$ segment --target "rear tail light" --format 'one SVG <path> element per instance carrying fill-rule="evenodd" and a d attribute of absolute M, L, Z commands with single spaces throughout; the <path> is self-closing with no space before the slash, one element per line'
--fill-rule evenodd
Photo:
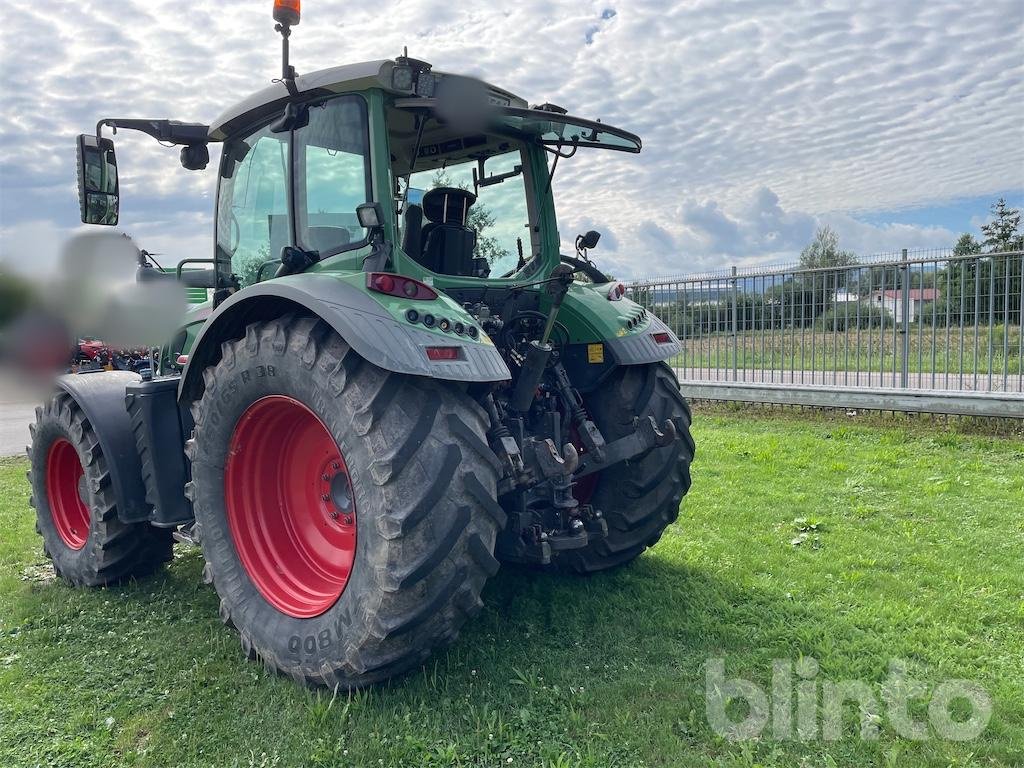
<path fill-rule="evenodd" d="M 455 361 L 460 359 L 460 347 L 456 346 L 433 346 L 431 347 L 426 347 L 426 353 L 429 360 L 434 361 Z"/>
<path fill-rule="evenodd" d="M 625 295 L 626 291 L 625 285 L 620 282 L 612 285 L 607 292 L 607 297 L 609 301 L 618 301 Z"/>
<path fill-rule="evenodd" d="M 411 278 L 395 274 L 374 272 L 367 274 L 367 288 L 376 292 L 401 298 L 421 300 L 433 300 L 438 298 L 438 293 L 429 286 Z"/>
<path fill-rule="evenodd" d="M 666 332 L 658 332 L 651 335 L 657 344 L 665 344 L 672 343 L 672 338 L 670 333 Z"/>

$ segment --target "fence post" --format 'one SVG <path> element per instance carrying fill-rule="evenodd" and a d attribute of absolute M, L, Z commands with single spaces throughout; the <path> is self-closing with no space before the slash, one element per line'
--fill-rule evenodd
<path fill-rule="evenodd" d="M 910 270 L 908 262 L 908 250 L 904 248 L 902 252 L 901 286 L 902 284 L 901 297 L 902 331 L 903 332 L 902 349 L 901 387 L 905 389 L 909 387 L 910 329 L 909 325 L 910 303 Z"/>
<path fill-rule="evenodd" d="M 737 267 L 733 265 L 731 269 L 732 277 L 732 298 L 731 329 L 733 344 L 733 361 L 732 380 L 737 382 L 738 378 L 737 372 L 738 368 L 738 307 L 737 284 Z"/>

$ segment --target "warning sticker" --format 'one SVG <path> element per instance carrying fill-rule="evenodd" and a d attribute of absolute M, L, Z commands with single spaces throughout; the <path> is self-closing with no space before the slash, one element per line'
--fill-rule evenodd
<path fill-rule="evenodd" d="M 594 344 L 589 344 L 587 348 L 588 358 L 588 362 L 592 364 L 600 364 L 604 363 L 604 348 L 602 343 L 598 343 Z"/>

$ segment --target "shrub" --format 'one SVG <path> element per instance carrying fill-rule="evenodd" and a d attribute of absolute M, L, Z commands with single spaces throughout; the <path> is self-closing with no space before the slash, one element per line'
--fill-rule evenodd
<path fill-rule="evenodd" d="M 845 331 L 859 328 L 861 329 L 891 327 L 893 317 L 886 309 L 871 305 L 868 301 L 861 302 L 842 302 L 835 305 L 819 318 L 818 322 L 823 330 L 832 331 Z"/>
<path fill-rule="evenodd" d="M 944 297 L 935 301 L 922 304 L 914 321 L 926 326 L 947 327 L 949 320 L 948 313 L 948 304 Z"/>

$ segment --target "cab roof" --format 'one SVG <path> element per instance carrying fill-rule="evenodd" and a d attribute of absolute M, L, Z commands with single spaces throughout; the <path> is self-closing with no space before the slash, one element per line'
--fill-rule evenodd
<path fill-rule="evenodd" d="M 392 74 L 397 61 L 384 59 L 332 67 L 297 76 L 295 82 L 298 93 L 312 98 L 375 88 L 400 96 L 415 97 L 413 89 L 399 89 L 394 87 Z M 283 81 L 276 81 L 265 88 L 254 93 L 230 107 L 211 123 L 208 136 L 211 141 L 223 141 L 239 130 L 270 116 L 281 110 L 289 99 L 289 92 Z M 431 70 L 438 80 L 456 78 L 483 86 L 494 103 L 509 107 L 526 108 L 529 104 L 520 97 L 476 78 Z"/>

